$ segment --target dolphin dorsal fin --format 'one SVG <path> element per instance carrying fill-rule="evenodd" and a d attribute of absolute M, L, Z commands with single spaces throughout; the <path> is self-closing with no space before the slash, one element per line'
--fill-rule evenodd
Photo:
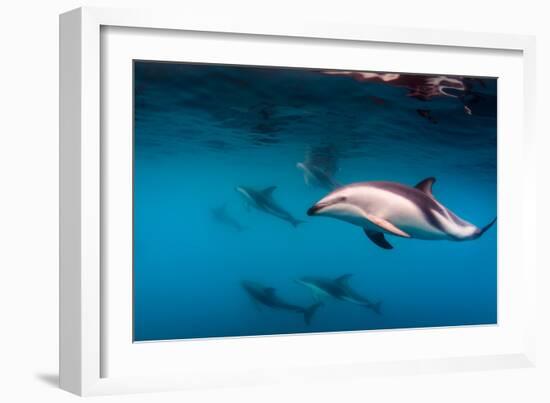
<path fill-rule="evenodd" d="M 433 198 L 432 187 L 436 180 L 434 177 L 430 177 L 425 179 L 418 183 L 415 187 L 424 193 Z"/>
<path fill-rule="evenodd" d="M 262 190 L 262 194 L 266 196 L 271 196 L 273 192 L 277 187 L 278 186 L 271 186 Z"/>
<path fill-rule="evenodd" d="M 346 284 L 349 279 L 349 278 L 353 275 L 348 273 L 340 276 L 335 279 L 335 281 L 342 284 Z"/>

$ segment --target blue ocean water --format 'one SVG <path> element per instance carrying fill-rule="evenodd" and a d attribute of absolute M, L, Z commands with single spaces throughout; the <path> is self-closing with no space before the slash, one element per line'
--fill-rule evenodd
<path fill-rule="evenodd" d="M 377 180 L 395 181 L 412 186 L 427 177 L 437 177 L 433 192 L 440 202 L 462 218 L 482 227 L 497 214 L 497 164 L 496 79 L 401 75 L 399 79 L 342 72 L 335 74 L 321 70 L 209 65 L 136 61 L 134 65 L 135 92 L 134 185 L 134 341 L 463 325 L 494 324 L 497 320 L 497 227 L 490 228 L 480 239 L 462 242 L 417 240 L 386 236 L 395 249 L 383 250 L 370 241 L 359 227 L 331 218 L 306 216 L 307 209 L 328 193 L 328 189 L 307 185 L 297 163 L 309 159 L 319 162 L 341 184 Z M 315 302 L 312 293 L 294 280 L 306 276 L 333 278 L 350 273 L 349 286 L 372 301 L 382 301 L 380 315 L 364 307 L 328 297 L 307 325 L 300 313 L 268 307 L 252 300 L 240 283 L 251 280 L 271 289 L 288 303 L 306 307 Z M 260 190 L 274 185 L 273 198 L 303 224 L 297 226 L 248 206 L 235 187 L 248 186 Z M 223 208 L 230 222 L 218 219 L 212 210 Z"/>

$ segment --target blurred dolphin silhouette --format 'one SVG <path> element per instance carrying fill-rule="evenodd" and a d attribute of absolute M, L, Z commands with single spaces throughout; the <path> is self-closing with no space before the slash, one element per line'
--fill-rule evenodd
<path fill-rule="evenodd" d="M 306 151 L 303 162 L 298 162 L 296 166 L 304 172 L 304 180 L 307 185 L 322 187 L 328 190 L 332 190 L 341 185 L 332 178 L 338 170 L 338 152 L 335 146 L 331 145 L 326 145 L 324 146 L 310 146 Z"/>
<path fill-rule="evenodd" d="M 312 164 L 305 162 L 299 162 L 296 166 L 304 172 L 304 180 L 307 185 L 314 185 L 330 190 L 334 189 L 340 186 L 339 183 L 334 180 L 331 175 L 322 169 Z"/>
<path fill-rule="evenodd" d="M 239 186 L 234 189 L 242 195 L 248 206 L 252 206 L 257 209 L 265 213 L 272 215 L 290 223 L 295 227 L 304 222 L 293 217 L 291 214 L 276 203 L 272 196 L 273 191 L 276 189 L 276 186 L 271 186 L 261 190 L 256 190 L 250 187 Z"/>
<path fill-rule="evenodd" d="M 238 231 L 241 231 L 245 229 L 241 224 L 228 213 L 225 205 L 210 209 L 213 218 L 218 222 L 229 227 L 233 228 Z"/>
<path fill-rule="evenodd" d="M 319 277 L 306 277 L 296 280 L 296 282 L 309 288 L 313 293 L 317 300 L 322 300 L 323 298 L 330 297 L 340 300 L 345 301 L 368 308 L 380 315 L 380 311 L 381 301 L 374 303 L 365 297 L 360 295 L 349 286 L 348 281 L 352 274 L 344 274 L 334 279 Z"/>
<path fill-rule="evenodd" d="M 274 309 L 285 310 L 303 314 L 305 323 L 310 324 L 313 315 L 322 304 L 320 301 L 306 308 L 286 302 L 277 295 L 275 289 L 271 287 L 266 287 L 258 283 L 250 281 L 242 281 L 241 285 L 246 292 L 256 301 L 264 305 Z"/>

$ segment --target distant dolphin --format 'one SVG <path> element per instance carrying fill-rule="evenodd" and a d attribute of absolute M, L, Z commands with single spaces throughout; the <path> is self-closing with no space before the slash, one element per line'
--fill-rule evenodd
<path fill-rule="evenodd" d="M 306 150 L 303 162 L 299 162 L 296 166 L 304 172 L 304 180 L 307 185 L 316 186 L 331 190 L 340 186 L 333 178 L 338 169 L 338 150 L 333 144 L 326 145 L 308 146 Z"/>
<path fill-rule="evenodd" d="M 245 228 L 235 219 L 228 213 L 225 205 L 211 209 L 211 213 L 214 219 L 218 222 L 232 228 L 236 229 L 237 231 L 241 231 Z"/>
<path fill-rule="evenodd" d="M 278 205 L 274 200 L 272 196 L 273 191 L 276 189 L 276 186 L 271 186 L 262 190 L 257 190 L 247 187 L 240 186 L 236 187 L 236 191 L 242 195 L 249 206 L 252 206 L 261 211 L 279 218 L 290 223 L 295 227 L 304 222 L 295 218 L 288 212 Z"/>
<path fill-rule="evenodd" d="M 360 295 L 349 286 L 348 281 L 352 274 L 345 274 L 334 279 L 319 277 L 306 277 L 296 280 L 296 282 L 309 288 L 313 293 L 317 300 L 321 300 L 327 297 L 332 297 L 339 300 L 345 301 L 368 308 L 379 314 L 380 314 L 380 309 L 381 301 L 374 303 L 368 299 Z"/>
<path fill-rule="evenodd" d="M 328 190 L 332 190 L 340 186 L 332 177 L 329 173 L 319 167 L 307 162 L 300 162 L 295 165 L 304 172 L 304 180 L 307 185 L 313 185 L 324 188 Z"/>
<path fill-rule="evenodd" d="M 296 305 L 291 304 L 286 302 L 276 295 L 276 290 L 271 287 L 266 287 L 258 283 L 250 281 L 242 281 L 241 284 L 244 290 L 256 301 L 264 305 L 274 309 L 286 310 L 303 314 L 305 323 L 309 325 L 313 315 L 322 304 L 320 301 L 306 308 Z"/>
<path fill-rule="evenodd" d="M 384 234 L 389 234 L 407 238 L 413 238 L 429 240 L 448 240 L 459 241 L 476 239 L 483 235 L 495 222 L 496 218 L 481 228 L 459 218 L 435 199 L 432 193 L 432 188 L 435 178 L 430 177 L 417 184 L 415 188 L 392 182 L 368 182 L 356 183 L 339 188 L 330 193 L 318 202 L 307 211 L 308 216 L 323 215 L 339 219 L 361 227 L 369 238 L 377 245 L 385 249 L 392 249 L 391 244 L 385 239 Z"/>

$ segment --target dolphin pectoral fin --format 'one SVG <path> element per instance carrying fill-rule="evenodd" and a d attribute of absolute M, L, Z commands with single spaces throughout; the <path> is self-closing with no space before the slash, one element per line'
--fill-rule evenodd
<path fill-rule="evenodd" d="M 378 301 L 377 303 L 372 303 L 366 306 L 370 309 L 373 310 L 376 314 L 380 315 L 381 313 L 381 307 L 382 301 Z"/>
<path fill-rule="evenodd" d="M 425 179 L 418 183 L 415 187 L 416 188 L 432 198 L 434 198 L 432 191 L 433 184 L 434 184 L 436 180 L 434 177 L 430 177 Z"/>
<path fill-rule="evenodd" d="M 262 307 L 258 300 L 257 300 L 251 296 L 249 296 L 250 301 L 251 301 L 254 306 L 254 307 L 258 312 L 262 312 Z"/>
<path fill-rule="evenodd" d="M 309 175 L 306 173 L 304 173 L 304 181 L 307 186 L 311 186 L 310 185 Z"/>
<path fill-rule="evenodd" d="M 390 222 L 384 219 L 370 214 L 366 214 L 366 218 L 374 224 L 386 231 L 394 235 L 409 238 L 411 236 L 394 225 Z"/>
<path fill-rule="evenodd" d="M 381 232 L 372 231 L 365 229 L 364 230 L 364 231 L 368 238 L 374 243 L 378 246 L 384 249 L 393 249 L 393 247 L 385 238 L 383 233 Z"/>
<path fill-rule="evenodd" d="M 318 302 L 305 309 L 304 310 L 303 315 L 304 313 L 304 320 L 307 326 L 308 325 L 309 325 L 312 317 L 319 307 L 323 305 L 323 303 L 322 302 Z"/>

